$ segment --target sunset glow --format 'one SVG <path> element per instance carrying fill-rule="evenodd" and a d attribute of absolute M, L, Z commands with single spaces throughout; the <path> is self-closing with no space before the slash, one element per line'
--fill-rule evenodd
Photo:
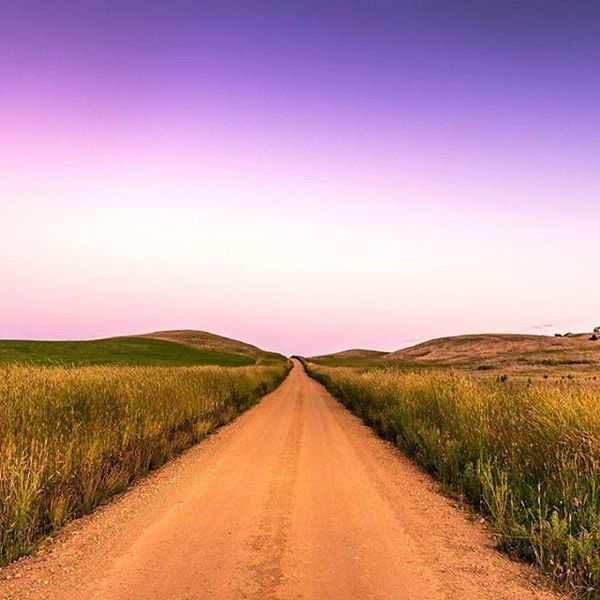
<path fill-rule="evenodd" d="M 393 350 L 427 338 L 469 332 L 552 332 L 600 326 L 598 260 L 600 209 L 600 42 L 597 6 L 590 2 L 383 3 L 75 2 L 23 1 L 0 6 L 0 283 L 0 338 L 82 339 L 178 328 L 213 331 L 286 353 L 316 354 L 353 346 Z"/>

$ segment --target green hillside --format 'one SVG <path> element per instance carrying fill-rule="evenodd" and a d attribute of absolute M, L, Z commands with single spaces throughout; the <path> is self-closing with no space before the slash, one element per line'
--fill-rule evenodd
<path fill-rule="evenodd" d="M 0 363 L 22 363 L 40 365 L 66 365 L 70 366 L 101 365 L 154 366 L 183 366 L 204 365 L 241 366 L 255 364 L 256 360 L 250 356 L 229 352 L 224 348 L 220 350 L 209 348 L 195 347 L 171 341 L 146 337 L 120 337 L 91 341 L 40 341 L 18 340 L 0 340 Z"/>

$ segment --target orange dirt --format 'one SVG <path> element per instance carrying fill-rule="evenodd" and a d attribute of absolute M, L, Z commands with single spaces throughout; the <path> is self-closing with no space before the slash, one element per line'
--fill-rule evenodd
<path fill-rule="evenodd" d="M 438 492 L 434 483 L 389 445 L 380 440 L 331 397 L 320 385 L 308 378 L 298 363 L 280 388 L 234 422 L 90 516 L 71 523 L 36 555 L 0 570 L 0 599 L 86 600 L 91 599 L 147 600 L 238 599 L 458 599 L 521 600 L 557 598 L 537 586 L 534 571 L 493 551 L 491 538 L 480 525 L 468 522 L 465 514 Z"/>

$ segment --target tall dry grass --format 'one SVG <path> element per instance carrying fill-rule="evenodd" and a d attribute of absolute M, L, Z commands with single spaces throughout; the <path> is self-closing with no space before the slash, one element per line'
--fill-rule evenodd
<path fill-rule="evenodd" d="M 319 367 L 308 364 L 309 373 L 321 382 L 352 411 L 416 460 L 445 484 L 460 493 L 487 515 L 496 533 L 501 547 L 519 557 L 535 563 L 557 580 L 584 596 L 597 597 L 600 593 L 600 388 L 562 384 L 513 385 L 479 381 L 465 376 L 435 373 L 401 373 L 394 369 L 361 371 L 349 369 Z"/>
<path fill-rule="evenodd" d="M 201 439 L 214 428 L 229 421 L 282 381 L 288 368 L 284 362 L 278 366 L 229 368 L 216 367 L 159 368 L 155 367 L 94 367 L 76 368 L 0 366 L 0 564 L 5 563 L 31 550 L 43 535 L 59 527 L 71 517 L 90 511 L 93 507 L 130 485 L 136 478 L 163 464 L 173 456 Z"/>

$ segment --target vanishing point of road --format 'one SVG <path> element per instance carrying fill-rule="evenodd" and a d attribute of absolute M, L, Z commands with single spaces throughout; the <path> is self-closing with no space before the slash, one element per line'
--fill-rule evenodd
<path fill-rule="evenodd" d="M 236 420 L 91 515 L 71 523 L 34 556 L 0 570 L 0 598 L 18 600 L 123 600 L 286 599 L 524 600 L 557 598 L 537 585 L 534 570 L 514 563 L 494 550 L 491 538 L 481 524 L 468 521 L 467 514 L 438 492 L 434 483 L 390 445 L 380 440 L 306 374 L 297 361 L 287 380 L 274 392 Z"/>

